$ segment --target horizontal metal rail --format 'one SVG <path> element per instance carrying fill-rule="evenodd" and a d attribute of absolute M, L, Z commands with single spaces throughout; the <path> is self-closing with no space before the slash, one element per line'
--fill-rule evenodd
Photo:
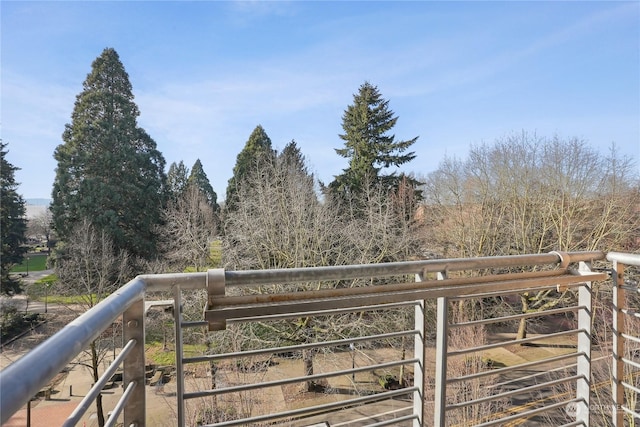
<path fill-rule="evenodd" d="M 626 358 L 622 357 L 621 360 L 624 363 L 630 366 L 632 366 L 638 369 L 640 369 L 640 363 L 636 362 Z"/>
<path fill-rule="evenodd" d="M 332 423 L 330 427 L 342 427 L 347 425 L 351 425 L 357 423 L 364 422 L 370 420 L 371 416 L 380 416 L 385 415 L 396 414 L 402 412 L 411 411 L 412 407 L 407 406 L 407 407 L 395 409 L 381 413 L 377 413 L 374 415 L 363 417 L 342 422 Z M 416 419 L 415 415 L 410 415 L 411 419 Z M 395 420 L 399 420 L 396 417 Z M 368 427 L 372 427 L 369 424 Z M 373 424 L 376 425 L 378 424 Z"/>
<path fill-rule="evenodd" d="M 635 412 L 626 406 L 625 407 L 624 405 L 620 407 L 624 412 L 630 415 L 635 419 L 640 419 L 640 413 Z"/>
<path fill-rule="evenodd" d="M 438 281 L 402 282 L 390 283 L 382 285 L 341 288 L 330 288 L 315 290 L 291 292 L 286 294 L 272 293 L 219 297 L 211 302 L 211 308 L 253 304 L 258 304 L 288 302 L 325 298 L 347 297 L 363 295 L 368 296 L 387 293 L 391 291 L 398 292 L 457 286 L 472 285 L 494 282 L 516 281 L 520 282 L 529 279 L 537 279 L 560 276 L 567 273 L 563 270 L 550 270 L 537 272 L 465 277 L 448 279 Z"/>
<path fill-rule="evenodd" d="M 414 300 L 404 302 L 370 305 L 342 308 L 327 310 L 303 311 L 297 311 L 288 313 L 268 315 L 270 314 L 262 314 L 258 316 L 252 316 L 235 319 L 227 319 L 228 323 L 262 322 L 278 320 L 284 320 L 302 317 L 323 316 L 343 314 L 365 311 L 376 310 L 388 310 L 410 306 L 414 306 L 418 303 Z"/>
<path fill-rule="evenodd" d="M 586 331 L 579 329 L 574 329 L 565 331 L 521 339 L 514 340 L 505 342 L 501 342 L 463 349 L 451 351 L 447 352 L 449 356 L 457 356 L 472 353 L 484 351 L 489 349 L 498 348 L 510 345 L 516 345 L 533 342 L 550 338 L 554 338 L 581 333 L 585 333 Z"/>
<path fill-rule="evenodd" d="M 633 385 L 623 381 L 620 383 L 626 388 L 640 394 L 640 389 L 637 387 Z"/>
<path fill-rule="evenodd" d="M 640 266 L 640 254 L 635 254 L 615 252 L 609 252 L 606 256 L 606 260 L 613 262 L 615 261 L 627 265 Z"/>
<path fill-rule="evenodd" d="M 329 411 L 348 408 L 361 405 L 367 403 L 375 402 L 407 395 L 418 390 L 415 386 L 403 389 L 383 392 L 378 394 L 360 397 L 332 403 L 317 405 L 312 408 L 303 408 L 281 412 L 280 413 L 264 415 L 206 425 L 200 427 L 225 427 L 247 425 L 275 420 L 285 418 L 294 418 L 302 416 L 308 416 L 321 413 L 325 413 Z"/>
<path fill-rule="evenodd" d="M 580 310 L 586 308 L 579 306 L 574 306 L 570 307 L 529 313 L 521 313 L 513 315 L 471 321 L 449 324 L 448 328 L 462 327 L 491 324 L 514 320 L 526 319 L 536 317 L 548 316 L 558 314 L 563 314 Z"/>
<path fill-rule="evenodd" d="M 246 384 L 228 387 L 195 392 L 185 393 L 183 398 L 190 399 L 211 396 L 227 393 L 239 392 L 257 389 L 303 382 L 313 381 L 323 379 L 369 371 L 388 368 L 415 363 L 419 360 L 415 358 L 398 361 L 388 362 L 350 369 L 335 371 L 319 374 L 268 381 L 256 384 Z"/>
<path fill-rule="evenodd" d="M 621 333 L 620 336 L 627 340 L 632 341 L 636 343 L 640 344 L 640 338 L 630 335 L 629 335 L 625 333 Z"/>
<path fill-rule="evenodd" d="M 571 263 L 601 260 L 605 258 L 604 252 L 599 251 L 562 253 L 554 252 L 543 254 L 517 255 L 455 259 L 442 259 L 357 265 L 323 267 L 238 271 L 225 272 L 225 281 L 227 286 L 239 286 L 316 281 L 327 281 L 353 279 L 368 277 L 383 277 L 457 271 L 490 269 L 558 264 L 562 262 Z"/>
<path fill-rule="evenodd" d="M 577 368 L 577 362 L 572 364 L 563 366 L 546 371 L 532 374 L 504 381 L 494 384 L 490 385 L 489 388 L 495 388 L 504 386 L 508 384 L 512 384 L 521 381 L 532 379 L 541 376 L 568 369 L 569 368 Z M 577 353 L 570 353 L 565 356 L 580 357 L 585 357 L 585 353 L 579 352 Z M 592 364 L 597 361 L 605 360 L 610 358 L 610 356 L 602 356 L 591 360 Z"/>
<path fill-rule="evenodd" d="M 208 322 L 206 321 L 184 321 L 182 322 L 181 323 L 181 327 L 184 328 L 190 328 L 203 327 L 208 326 Z"/>
<path fill-rule="evenodd" d="M 246 358 L 260 355 L 271 354 L 275 354 L 300 350 L 305 350 L 326 347 L 334 347 L 342 345 L 347 345 L 354 343 L 367 342 L 373 340 L 382 340 L 415 335 L 419 332 L 415 330 L 404 331 L 360 337 L 348 338 L 338 340 L 326 341 L 315 343 L 309 343 L 297 345 L 263 349 L 249 350 L 237 352 L 197 356 L 183 359 L 183 363 L 187 364 L 200 363 L 204 362 L 238 358 Z"/>
<path fill-rule="evenodd" d="M 453 410 L 488 402 L 493 400 L 497 400 L 526 393 L 533 391 L 539 390 L 546 387 L 553 386 L 576 380 L 583 378 L 580 374 L 572 376 L 529 386 L 518 389 L 492 395 L 468 401 L 446 405 L 446 410 Z"/>
<path fill-rule="evenodd" d="M 378 286 L 386 289 L 386 293 L 348 295 L 353 288 L 318 291 L 327 297 L 311 299 L 307 292 L 304 296 L 291 294 L 269 295 L 270 300 L 264 300 L 260 297 L 254 296 L 246 296 L 246 305 L 239 305 L 213 309 L 205 311 L 205 319 L 211 322 L 215 322 L 227 319 L 234 319 L 271 314 L 284 314 L 294 312 L 303 312 L 324 309 L 337 309 L 350 307 L 367 306 L 373 303 L 387 303 L 414 300 L 421 300 L 453 295 L 471 295 L 475 292 L 482 292 L 488 290 L 507 290 L 522 291 L 554 288 L 558 285 L 578 286 L 586 280 L 605 280 L 608 276 L 602 273 L 594 273 L 591 277 L 567 275 L 518 280 L 494 281 L 485 283 L 471 282 L 466 279 L 448 279 L 430 282 L 419 282 L 424 287 L 405 291 L 399 291 L 390 286 Z M 215 305 L 224 304 L 225 297 L 221 297 Z M 278 296 L 284 297 L 290 301 L 278 301 Z M 264 301 L 260 304 L 248 305 L 257 300 Z M 239 302 L 240 298 L 233 301 Z M 297 302 L 291 303 L 291 299 Z"/>
<path fill-rule="evenodd" d="M 623 314 L 637 318 L 640 318 L 640 312 L 637 311 L 633 309 L 626 309 L 622 308 L 624 309 L 620 309 L 620 313 L 621 311 Z"/>
<path fill-rule="evenodd" d="M 484 377 L 486 376 L 499 375 L 510 372 L 556 362 L 585 355 L 583 353 L 569 353 L 563 355 L 551 357 L 544 359 L 496 369 L 492 369 L 476 373 L 458 377 L 450 378 L 447 379 L 447 384 L 453 384 L 459 382 L 472 380 Z M 521 377 L 515 380 L 518 381 L 525 379 L 527 377 Z M 545 372 L 541 374 L 547 374 Z"/>
<path fill-rule="evenodd" d="M 528 411 L 487 422 L 475 425 L 475 427 L 489 427 L 499 425 L 504 425 L 509 422 L 528 418 L 535 415 L 557 409 L 561 408 L 565 408 L 567 404 L 574 403 L 579 403 L 583 400 L 577 398 L 533 409 Z M 560 427 L 567 427 L 571 426 L 582 425 L 582 422 L 573 422 Z"/>
<path fill-rule="evenodd" d="M 367 427 L 380 427 L 392 425 L 397 425 L 402 422 L 407 421 L 409 421 L 417 419 L 417 415 L 407 415 L 405 416 L 399 417 L 384 421 L 375 423 L 373 424 L 368 424 Z"/>

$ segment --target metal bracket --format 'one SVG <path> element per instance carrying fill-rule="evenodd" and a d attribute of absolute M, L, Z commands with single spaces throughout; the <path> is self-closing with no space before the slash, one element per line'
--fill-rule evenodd
<path fill-rule="evenodd" d="M 208 327 L 209 331 L 218 331 L 226 329 L 226 320 L 210 320 L 206 314 L 208 310 L 213 310 L 213 301 L 218 298 L 221 298 L 225 296 L 225 269 L 211 269 L 207 271 L 206 284 L 208 295 L 208 302 L 205 310 L 204 317 L 208 322 Z"/>
<path fill-rule="evenodd" d="M 554 254 L 558 256 L 560 260 L 559 265 L 559 267 L 566 270 L 570 262 L 570 257 L 568 253 L 560 251 L 552 251 L 548 253 L 550 254 Z"/>
<path fill-rule="evenodd" d="M 554 254 L 558 256 L 560 260 L 559 263 L 559 267 L 564 270 L 566 271 L 568 267 L 570 259 L 569 255 L 567 253 L 559 251 L 551 251 L 550 254 Z M 558 293 L 560 293 L 564 292 L 568 289 L 568 285 L 562 285 L 558 284 L 556 289 Z"/>

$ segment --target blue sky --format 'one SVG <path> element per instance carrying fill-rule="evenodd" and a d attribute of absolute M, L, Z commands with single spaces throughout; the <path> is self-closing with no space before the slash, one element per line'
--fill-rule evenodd
<path fill-rule="evenodd" d="M 393 132 L 399 140 L 420 136 L 413 148 L 418 157 L 402 169 L 423 176 L 436 169 L 446 154 L 464 158 L 472 144 L 488 143 L 523 129 L 543 136 L 580 137 L 605 154 L 613 142 L 622 153 L 640 160 L 640 2 L 566 2 L 304 1 L 183 1 L 41 2 L 4 0 L 1 4 L 1 136 L 9 148 L 8 161 L 22 169 L 15 174 L 24 198 L 49 198 L 56 167 L 53 154 L 93 60 L 107 47 L 115 47 L 128 73 L 141 114 L 137 122 L 155 139 L 168 164 L 182 160 L 189 168 L 199 158 L 219 198 L 223 198 L 236 158 L 255 126 L 261 123 L 277 149 L 295 139 L 320 180 L 328 183 L 347 165 L 333 150 L 344 145 L 340 138 L 342 115 L 363 81 L 374 83 L 399 118 Z"/>

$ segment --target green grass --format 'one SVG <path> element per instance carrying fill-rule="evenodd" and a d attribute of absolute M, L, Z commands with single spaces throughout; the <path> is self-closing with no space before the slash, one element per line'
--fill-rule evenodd
<path fill-rule="evenodd" d="M 212 268 L 220 268 L 222 265 L 222 243 L 219 239 L 211 243 L 210 257 L 211 257 Z"/>
<path fill-rule="evenodd" d="M 46 270 L 47 268 L 46 263 L 48 255 L 46 254 L 30 254 L 24 257 L 23 262 L 19 265 L 15 266 L 11 269 L 11 273 L 26 273 L 27 271 L 32 272 Z"/>
<path fill-rule="evenodd" d="M 221 240 L 216 240 L 211 243 L 210 248 L 209 261 L 209 265 L 204 269 L 215 268 L 222 268 L 222 244 Z M 199 271 L 196 267 L 192 266 L 187 266 L 183 272 L 187 273 L 191 273 Z"/>
<path fill-rule="evenodd" d="M 56 274 L 50 274 L 34 282 L 33 284 L 26 286 L 25 291 L 29 297 L 34 300 L 40 301 L 44 301 L 44 296 L 51 292 L 51 288 L 58 280 Z"/>
<path fill-rule="evenodd" d="M 175 350 L 172 349 L 174 343 L 168 343 L 171 349 L 165 351 L 162 347 L 162 342 L 155 342 L 147 343 L 145 346 L 146 358 L 151 363 L 159 366 L 175 364 Z M 204 354 L 206 350 L 206 346 L 202 344 L 185 344 L 183 348 L 184 357 L 197 356 Z"/>
<path fill-rule="evenodd" d="M 88 295 L 60 295 L 52 293 L 52 286 L 59 280 L 55 274 L 50 274 L 36 281 L 31 285 L 26 290 L 30 298 L 34 300 L 43 302 L 46 296 L 48 304 L 49 303 L 64 305 L 85 305 L 88 299 Z M 93 294 L 94 304 L 96 301 L 96 294 Z"/>
<path fill-rule="evenodd" d="M 87 304 L 88 299 L 88 295 L 72 295 L 68 296 L 58 295 L 48 295 L 47 298 L 48 303 L 60 304 L 61 305 Z M 94 294 L 94 305 L 97 304 L 96 300 L 96 296 Z M 41 296 L 40 299 L 44 299 Z"/>
<path fill-rule="evenodd" d="M 37 284 L 42 286 L 47 285 L 45 286 L 50 286 L 54 285 L 57 281 L 58 280 L 57 275 L 53 274 L 51 274 L 35 281 L 35 284 Z"/>

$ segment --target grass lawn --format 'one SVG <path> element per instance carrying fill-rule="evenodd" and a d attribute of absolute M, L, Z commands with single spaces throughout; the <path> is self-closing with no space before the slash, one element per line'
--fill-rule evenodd
<path fill-rule="evenodd" d="M 145 344 L 146 359 L 157 365 L 175 365 L 175 351 L 173 348 L 173 343 L 169 343 L 171 348 L 167 350 L 163 350 L 163 346 L 161 342 L 153 342 Z M 205 354 L 206 350 L 206 346 L 203 344 L 184 344 L 183 349 L 183 353 L 184 357 L 191 357 Z"/>
<path fill-rule="evenodd" d="M 48 254 L 29 254 L 24 257 L 23 263 L 12 268 L 11 273 L 21 273 L 29 271 L 41 271 L 47 269 L 46 264 Z"/>

